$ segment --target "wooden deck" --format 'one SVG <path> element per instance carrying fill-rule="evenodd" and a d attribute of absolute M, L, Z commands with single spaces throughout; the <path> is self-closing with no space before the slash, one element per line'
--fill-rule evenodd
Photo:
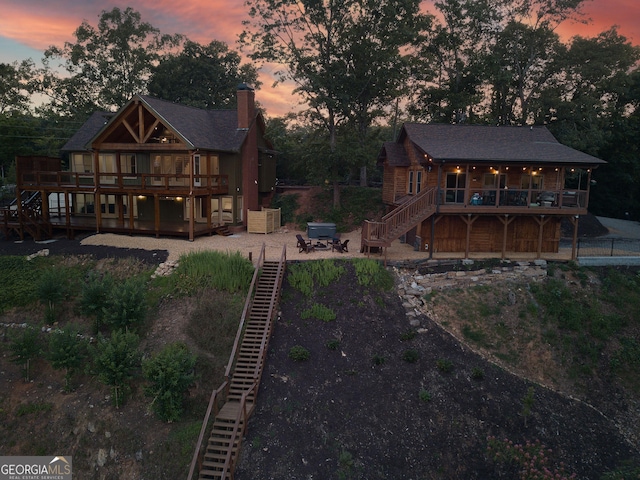
<path fill-rule="evenodd" d="M 66 220 L 63 216 L 62 218 L 51 218 L 50 222 L 54 230 L 64 230 L 71 234 L 71 238 L 78 232 L 113 233 L 135 235 L 151 235 L 160 236 L 189 237 L 189 221 L 177 222 L 160 222 L 158 229 L 153 221 L 148 221 L 134 220 L 132 225 L 128 219 L 122 220 L 111 218 L 103 218 L 100 226 L 96 226 L 96 219 L 89 217 L 70 217 L 70 222 L 68 226 Z M 219 225 L 213 225 L 209 228 L 206 224 L 200 223 L 194 223 L 194 236 L 210 235 L 216 232 L 220 227 Z"/>

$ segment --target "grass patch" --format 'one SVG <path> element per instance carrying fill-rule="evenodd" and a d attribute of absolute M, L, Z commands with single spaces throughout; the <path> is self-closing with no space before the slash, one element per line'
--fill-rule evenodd
<path fill-rule="evenodd" d="M 299 291 L 306 296 L 311 296 L 317 288 L 326 287 L 337 280 L 345 271 L 345 267 L 338 264 L 332 259 L 322 259 L 324 260 L 293 264 L 288 269 L 288 281 L 291 286 Z"/>
<path fill-rule="evenodd" d="M 361 258 L 351 260 L 354 265 L 359 285 L 367 287 L 371 286 L 379 289 L 385 291 L 392 289 L 394 285 L 394 280 L 392 274 L 383 266 L 381 262 L 371 259 Z"/>
<path fill-rule="evenodd" d="M 45 413 L 51 411 L 54 405 L 50 403 L 27 403 L 18 405 L 15 412 L 15 416 L 20 417 L 31 414 L 38 413 Z"/>
<path fill-rule="evenodd" d="M 301 318 L 304 320 L 311 318 L 315 318 L 321 320 L 325 322 L 330 322 L 336 320 L 336 313 L 331 309 L 321 304 L 315 303 L 311 308 L 304 310 L 301 314 Z"/>

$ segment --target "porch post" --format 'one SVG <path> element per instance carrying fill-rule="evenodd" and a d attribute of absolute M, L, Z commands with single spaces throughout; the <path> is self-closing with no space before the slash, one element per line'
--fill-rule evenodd
<path fill-rule="evenodd" d="M 156 238 L 159 238 L 160 222 L 160 207 L 159 196 L 156 192 L 156 194 L 154 194 L 154 224 L 155 228 Z"/>
<path fill-rule="evenodd" d="M 501 258 L 503 261 L 506 257 L 506 253 L 508 233 L 508 227 L 515 219 L 515 217 L 509 218 L 509 214 L 505 214 L 503 218 L 498 216 L 497 218 L 503 223 L 503 234 L 502 251 Z"/>
<path fill-rule="evenodd" d="M 571 260 L 574 261 L 577 259 L 577 254 L 576 250 L 577 244 L 578 229 L 579 219 L 579 215 L 575 215 L 575 216 L 570 217 L 571 222 L 574 228 L 573 234 L 572 245 L 572 249 Z"/>
<path fill-rule="evenodd" d="M 189 225 L 189 241 L 193 241 L 194 239 L 194 229 L 195 223 L 194 218 L 196 213 L 195 210 L 195 199 L 192 191 L 189 197 L 190 210 Z"/>
<path fill-rule="evenodd" d="M 101 199 L 100 179 L 99 160 L 99 152 L 95 150 L 93 155 L 94 171 L 94 208 L 96 216 L 96 233 L 100 233 L 101 229 L 102 218 Z"/>
<path fill-rule="evenodd" d="M 134 197 L 133 193 L 130 192 L 128 195 L 129 215 L 129 225 L 130 233 L 133 234 L 134 230 Z"/>

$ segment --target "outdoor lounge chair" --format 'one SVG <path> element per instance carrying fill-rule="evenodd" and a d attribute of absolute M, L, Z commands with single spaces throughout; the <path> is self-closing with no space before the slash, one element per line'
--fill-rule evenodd
<path fill-rule="evenodd" d="M 296 235 L 297 241 L 297 245 L 299 249 L 299 253 L 303 252 L 307 253 L 312 252 L 316 249 L 315 248 L 311 243 L 311 241 L 305 241 L 305 239 L 299 234 Z"/>
<path fill-rule="evenodd" d="M 344 242 L 340 242 L 340 240 L 335 238 L 332 244 L 331 243 L 332 251 L 336 250 L 339 252 L 348 252 L 348 245 L 349 239 L 345 240 Z"/>

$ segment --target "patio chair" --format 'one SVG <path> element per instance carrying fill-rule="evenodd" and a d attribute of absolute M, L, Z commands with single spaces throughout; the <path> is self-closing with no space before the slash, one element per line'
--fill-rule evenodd
<path fill-rule="evenodd" d="M 316 249 L 315 248 L 311 243 L 311 241 L 305 241 L 305 239 L 299 234 L 296 235 L 297 241 L 297 245 L 299 249 L 299 253 L 303 252 L 307 253 L 312 252 Z"/>
<path fill-rule="evenodd" d="M 332 247 L 332 251 L 336 250 L 339 252 L 348 252 L 348 245 L 349 239 L 345 240 L 344 242 L 340 242 L 340 240 L 335 238 L 331 246 Z"/>

